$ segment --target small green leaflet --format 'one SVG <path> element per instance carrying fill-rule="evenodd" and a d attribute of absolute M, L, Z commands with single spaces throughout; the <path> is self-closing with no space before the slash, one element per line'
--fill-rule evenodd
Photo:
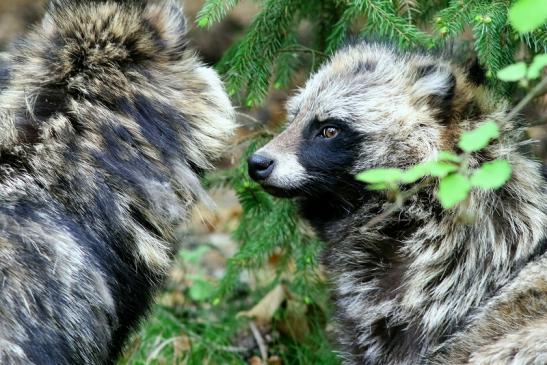
<path fill-rule="evenodd" d="M 464 151 L 469 153 L 481 150 L 489 144 L 491 140 L 495 139 L 499 137 L 499 128 L 494 121 L 490 121 L 484 123 L 474 130 L 462 133 L 458 146 Z"/>
<path fill-rule="evenodd" d="M 390 189 L 393 185 L 389 186 L 391 185 L 384 183 L 377 183 L 373 184 L 369 184 L 367 187 L 368 190 L 377 191 Z"/>
<path fill-rule="evenodd" d="M 471 188 L 471 184 L 466 176 L 458 173 L 454 173 L 443 178 L 440 181 L 438 193 L 438 197 L 440 201 L 443 208 L 447 209 L 451 208 L 460 202 L 466 199 L 468 195 Z"/>
<path fill-rule="evenodd" d="M 408 170 L 402 175 L 401 180 L 404 183 L 411 183 L 416 181 L 425 176 L 444 177 L 450 173 L 458 170 L 458 166 L 448 162 L 440 161 L 431 161 L 416 165 Z"/>
<path fill-rule="evenodd" d="M 485 163 L 471 175 L 471 185 L 485 189 L 497 189 L 501 187 L 510 179 L 512 170 L 508 161 L 502 160 L 495 160 L 491 162 Z"/>
<path fill-rule="evenodd" d="M 497 76 L 500 80 L 505 81 L 518 81 L 525 78 L 527 74 L 527 65 L 523 62 L 517 62 L 519 63 L 512 64 L 498 71 Z"/>
<path fill-rule="evenodd" d="M 389 183 L 393 183 L 399 181 L 403 175 L 403 171 L 401 169 L 393 168 L 375 168 L 360 173 L 356 177 L 357 180 L 372 184 Z"/>
<path fill-rule="evenodd" d="M 441 161 L 435 161 L 427 163 L 423 166 L 426 168 L 428 175 L 434 176 L 437 177 L 443 177 L 449 174 L 449 173 L 454 172 L 458 170 L 458 166 L 454 165 L 454 164 Z"/>
<path fill-rule="evenodd" d="M 388 189 L 395 184 L 400 183 L 406 184 L 413 183 L 426 176 L 444 177 L 450 173 L 457 171 L 459 167 L 456 163 L 461 162 L 462 158 L 449 152 L 444 151 L 439 154 L 439 161 L 428 161 L 414 166 L 405 171 L 401 169 L 393 168 L 377 168 L 368 170 L 361 173 L 355 177 L 359 180 L 369 184 L 368 189 L 373 190 L 381 190 Z"/>
<path fill-rule="evenodd" d="M 458 163 L 462 162 L 463 158 L 451 152 L 445 151 L 440 151 L 438 155 L 438 160 L 443 161 L 447 161 L 451 162 Z"/>
<path fill-rule="evenodd" d="M 412 167 L 406 171 L 404 173 L 401 178 L 402 183 L 408 183 L 406 184 L 412 183 L 417 181 L 428 174 L 428 170 L 426 166 L 424 166 L 428 163 L 422 163 L 424 164 L 419 164 Z"/>
<path fill-rule="evenodd" d="M 543 24 L 547 21 L 547 4 L 545 0 L 520 0 L 513 5 L 509 10 L 508 16 L 510 24 L 520 33 L 530 32 Z"/>
<path fill-rule="evenodd" d="M 547 66 L 547 54 L 540 54 L 535 56 L 533 61 L 529 67 L 528 69 L 527 78 L 530 79 L 535 79 L 539 78 L 543 69 L 543 68 Z M 546 2 L 546 6 L 547 8 L 547 4 Z"/>

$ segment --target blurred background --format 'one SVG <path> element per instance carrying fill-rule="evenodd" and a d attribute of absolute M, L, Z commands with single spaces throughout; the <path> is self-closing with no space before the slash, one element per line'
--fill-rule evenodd
<path fill-rule="evenodd" d="M 259 270 L 240 270 L 244 266 L 230 265 L 228 259 L 237 254 L 240 242 L 253 240 L 242 225 L 243 209 L 233 184 L 218 182 L 228 178 L 221 171 L 246 174 L 240 165 L 246 151 L 256 147 L 249 140 L 260 130 L 276 130 L 284 121 L 284 103 L 288 94 L 287 90 L 270 88 L 264 102 L 254 107 L 246 107 L 242 101 L 234 100 L 239 113 L 238 118 L 242 126 L 233 144 L 219 164 L 220 173 L 205 180 L 205 184 L 212 187 L 210 193 L 216 205 L 214 210 L 201 205 L 195 209 L 191 223 L 179 231 L 182 249 L 172 270 L 168 284 L 160 294 L 151 315 L 130 342 L 120 364 L 272 364 L 338 364 L 328 340 L 330 328 L 327 320 L 330 310 L 321 269 L 314 261 L 320 246 L 304 224 L 292 221 L 293 207 L 282 203 L 266 201 L 279 212 L 287 211 L 287 221 L 262 222 L 280 227 L 289 227 L 298 233 L 293 243 L 299 246 L 303 241 L 309 248 L 309 255 L 295 247 L 296 256 L 294 264 L 285 262 L 290 250 L 281 252 L 271 247 L 266 260 Z M 222 21 L 207 29 L 195 27 L 196 16 L 203 4 L 203 0 L 186 0 L 183 5 L 191 27 L 188 36 L 190 43 L 208 64 L 215 65 L 234 42 L 241 38 L 260 9 L 256 2 L 241 0 Z M 0 52 L 9 49 L 9 44 L 40 19 L 44 11 L 45 0 L 0 0 Z M 539 126 L 528 129 L 529 136 L 541 142 L 532 145 L 533 153 L 547 164 L 547 127 Z M 525 109 L 524 117 L 544 125 L 547 118 L 544 95 L 543 100 Z M 312 28 L 304 21 L 298 28 L 298 40 L 305 45 L 310 42 Z M 237 277 L 238 285 L 228 285 L 229 295 L 217 296 L 219 284 L 224 277 Z M 297 71 L 291 79 L 290 88 L 302 85 L 308 71 Z M 314 279 L 311 285 L 308 276 L 300 278 L 302 264 Z M 298 291 L 297 285 L 303 285 L 315 292 Z M 283 239 L 291 239 L 293 232 L 281 232 Z M 255 239 L 267 240 L 269 232 Z M 462 38 L 472 38 L 471 34 L 463 32 Z M 271 235 L 278 235 L 273 229 Z"/>

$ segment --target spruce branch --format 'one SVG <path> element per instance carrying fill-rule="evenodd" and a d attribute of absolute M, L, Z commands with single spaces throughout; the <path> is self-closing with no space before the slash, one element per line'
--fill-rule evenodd
<path fill-rule="evenodd" d="M 476 14 L 474 21 L 473 33 L 475 40 L 475 49 L 481 64 L 485 65 L 492 75 L 506 65 L 512 62 L 515 45 L 511 40 L 507 23 L 507 5 L 505 1 L 484 5 L 479 5 L 474 8 L 473 13 Z"/>
<path fill-rule="evenodd" d="M 197 24 L 201 27 L 211 27 L 215 23 L 220 22 L 232 8 L 236 6 L 239 0 L 206 0 L 203 6 L 200 10 L 197 15 Z"/>
<path fill-rule="evenodd" d="M 334 52 L 341 44 L 346 37 L 349 29 L 354 21 L 358 16 L 364 12 L 362 1 L 358 0 L 354 0 L 349 4 L 342 14 L 339 20 L 335 24 L 330 34 L 327 39 L 327 43 L 326 50 L 329 54 Z"/>
<path fill-rule="evenodd" d="M 532 32 L 521 35 L 519 39 L 523 42 L 535 53 L 547 53 L 547 24 L 541 27 L 540 27 Z"/>
<path fill-rule="evenodd" d="M 364 0 L 363 2 L 367 17 L 367 26 L 364 31 L 370 32 L 371 30 L 381 35 L 386 36 L 395 41 L 402 47 L 421 46 L 429 46 L 430 37 L 425 33 L 421 31 L 413 24 L 409 24 L 406 20 L 397 15 L 396 10 L 394 9 L 392 1 L 382 0 Z"/>
<path fill-rule="evenodd" d="M 481 2 L 478 0 L 451 0 L 450 5 L 439 12 L 435 18 L 436 27 L 441 37 L 439 40 L 445 39 L 449 37 L 454 37 L 463 32 L 465 26 L 471 23 L 472 17 L 472 9 Z"/>
<path fill-rule="evenodd" d="M 407 17 L 408 21 L 412 24 L 412 14 L 415 13 L 419 13 L 420 9 L 419 8 L 419 1 L 415 0 L 397 0 L 395 1 L 397 12 L 398 14 Z"/>
<path fill-rule="evenodd" d="M 240 92 L 246 85 L 247 96 L 246 100 L 248 106 L 256 104 L 263 100 L 268 90 L 273 67 L 279 51 L 283 46 L 291 33 L 294 18 L 299 7 L 299 0 L 267 0 L 263 10 L 257 16 L 242 40 L 232 47 L 221 61 L 221 69 L 226 70 L 226 81 L 228 85 L 228 91 L 234 94 Z"/>

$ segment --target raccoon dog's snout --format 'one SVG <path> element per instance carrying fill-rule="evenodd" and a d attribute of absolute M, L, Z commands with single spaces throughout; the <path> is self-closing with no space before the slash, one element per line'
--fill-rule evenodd
<path fill-rule="evenodd" d="M 272 173 L 274 169 L 275 161 L 271 158 L 267 157 L 258 154 L 254 154 L 248 158 L 248 172 L 250 177 L 254 180 L 258 182 L 262 181 L 268 178 Z"/>

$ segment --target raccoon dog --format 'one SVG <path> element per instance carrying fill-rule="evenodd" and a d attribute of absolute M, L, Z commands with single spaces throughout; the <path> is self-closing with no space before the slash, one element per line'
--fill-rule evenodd
<path fill-rule="evenodd" d="M 303 215 L 327 243 L 323 260 L 332 280 L 341 356 L 347 364 L 547 364 L 547 259 L 546 248 L 547 206 L 544 183 L 539 165 L 517 151 L 515 139 L 511 138 L 512 123 L 505 123 L 506 137 L 472 156 L 471 167 L 497 158 L 509 160 L 514 173 L 507 185 L 496 191 L 474 190 L 465 204 L 444 211 L 433 196 L 438 186 L 434 182 L 407 201 L 402 210 L 371 228 L 365 224 L 391 206 L 385 192 L 367 190 L 354 180 L 357 172 L 376 167 L 405 167 L 434 159 L 441 150 L 456 151 L 460 134 L 490 119 L 503 120 L 507 109 L 505 104 L 496 100 L 488 90 L 473 83 L 465 70 L 440 57 L 417 53 L 400 53 L 384 45 L 363 43 L 347 47 L 334 55 L 288 103 L 288 128 L 249 159 L 249 174 L 273 195 L 297 197 Z M 473 212 L 475 221 L 465 225 L 460 218 L 463 212 Z"/>
<path fill-rule="evenodd" d="M 148 308 L 155 290 L 162 282 L 176 248 L 173 236 L 175 227 L 185 220 L 192 205 L 203 193 L 199 183 L 199 173 L 210 168 L 223 149 L 234 128 L 233 110 L 217 75 L 198 60 L 185 41 L 186 26 L 182 11 L 174 2 L 54 0 L 40 25 L 13 46 L 3 64 L 0 105 L 0 364 L 97 364 L 114 362 L 127 336 Z"/>

